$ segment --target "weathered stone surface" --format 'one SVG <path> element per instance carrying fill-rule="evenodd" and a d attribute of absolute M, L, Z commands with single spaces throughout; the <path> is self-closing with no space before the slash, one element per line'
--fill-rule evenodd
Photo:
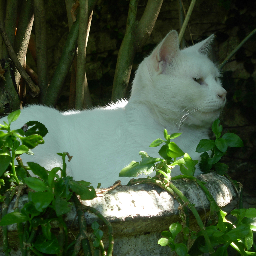
<path fill-rule="evenodd" d="M 91 206 L 95 208 L 110 221 L 113 227 L 115 241 L 114 248 L 114 255 L 120 256 L 125 255 L 141 256 L 152 255 L 172 255 L 169 248 L 160 246 L 157 242 L 161 235 L 161 231 L 168 230 L 169 225 L 174 222 L 180 221 L 179 212 L 182 208 L 174 197 L 167 192 L 158 187 L 147 184 L 140 184 L 131 186 L 120 186 L 102 196 L 89 201 L 83 201 L 83 205 Z M 231 182 L 224 177 L 211 173 L 199 177 L 204 183 L 220 207 L 228 206 L 235 198 L 236 194 Z M 209 203 L 203 191 L 193 182 L 186 180 L 172 181 L 183 193 L 198 210 L 201 214 L 202 218 L 206 217 L 209 210 Z M 76 221 L 76 213 L 74 207 L 66 218 L 67 224 L 78 229 L 78 225 Z M 102 223 L 93 213 L 85 213 L 88 225 L 95 221 Z M 103 225 L 102 229 L 104 233 L 104 244 L 107 245 L 107 228 Z M 192 228 L 196 229 L 196 224 L 191 215 L 190 223 Z M 26 197 L 20 203 L 20 208 L 26 201 Z M 13 226 L 8 229 L 13 232 L 16 226 Z M 14 202 L 10 207 L 9 212 L 12 209 Z"/>

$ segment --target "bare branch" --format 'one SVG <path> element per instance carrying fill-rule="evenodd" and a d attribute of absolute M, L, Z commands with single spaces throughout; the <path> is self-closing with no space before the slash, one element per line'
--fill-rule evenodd
<path fill-rule="evenodd" d="M 40 90 L 38 86 L 34 84 L 30 77 L 29 76 L 23 68 L 18 60 L 18 59 L 10 42 L 5 32 L 3 25 L 3 24 L 0 20 L 0 31 L 5 44 L 10 57 L 12 60 L 16 68 L 17 68 L 21 75 L 29 85 L 32 92 L 32 94 L 34 97 L 39 94 Z"/>

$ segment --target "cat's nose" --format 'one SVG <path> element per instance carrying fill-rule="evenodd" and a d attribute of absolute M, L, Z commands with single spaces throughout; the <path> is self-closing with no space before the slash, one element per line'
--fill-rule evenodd
<path fill-rule="evenodd" d="M 221 100 L 225 100 L 227 92 L 225 91 L 223 91 L 217 94 L 218 98 L 223 99 Z"/>

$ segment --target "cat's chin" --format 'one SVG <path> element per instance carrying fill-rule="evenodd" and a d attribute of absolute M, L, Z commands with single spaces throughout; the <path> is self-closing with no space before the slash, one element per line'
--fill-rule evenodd
<path fill-rule="evenodd" d="M 220 113 L 222 109 L 217 109 L 217 110 L 205 112 L 203 111 L 199 113 L 201 116 L 202 123 L 203 122 L 211 123 L 214 122 L 218 117 L 219 119 Z"/>
<path fill-rule="evenodd" d="M 216 109 L 218 110 L 210 111 L 198 111 L 189 117 L 188 124 L 193 126 L 202 127 L 207 127 L 211 125 L 219 116 L 221 111 L 221 109 Z"/>

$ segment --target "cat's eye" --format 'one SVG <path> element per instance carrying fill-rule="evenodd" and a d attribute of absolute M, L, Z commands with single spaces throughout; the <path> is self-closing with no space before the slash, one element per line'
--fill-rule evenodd
<path fill-rule="evenodd" d="M 203 78 L 193 78 L 194 81 L 201 85 L 205 82 L 204 81 Z"/>

